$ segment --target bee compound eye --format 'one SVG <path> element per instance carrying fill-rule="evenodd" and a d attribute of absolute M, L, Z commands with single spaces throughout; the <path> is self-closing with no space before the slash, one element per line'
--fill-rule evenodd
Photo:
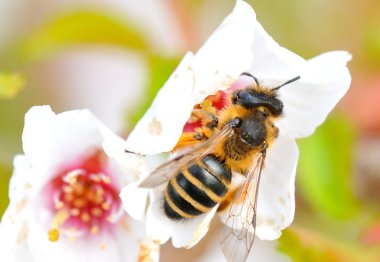
<path fill-rule="evenodd" d="M 235 91 L 232 95 L 232 100 L 233 104 L 236 104 L 238 100 L 240 91 Z"/>

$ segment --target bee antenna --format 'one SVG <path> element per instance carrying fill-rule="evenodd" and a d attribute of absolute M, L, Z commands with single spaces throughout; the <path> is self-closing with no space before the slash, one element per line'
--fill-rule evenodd
<path fill-rule="evenodd" d="M 293 78 L 278 86 L 272 89 L 272 91 L 275 91 L 286 85 L 291 83 L 300 79 L 300 76 L 296 76 L 298 77 Z"/>
<path fill-rule="evenodd" d="M 251 74 L 247 72 L 242 72 L 240 76 L 244 76 L 242 75 L 247 76 L 253 78 L 256 83 L 257 86 L 259 86 L 259 82 L 257 78 Z"/>

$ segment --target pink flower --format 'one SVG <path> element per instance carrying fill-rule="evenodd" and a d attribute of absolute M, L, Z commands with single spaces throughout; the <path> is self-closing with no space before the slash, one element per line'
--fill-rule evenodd
<path fill-rule="evenodd" d="M 127 183 L 133 181 L 133 177 L 126 175 L 109 155 L 117 159 L 117 155 L 123 156 L 124 141 L 105 127 L 87 110 L 70 111 L 55 115 L 48 106 L 34 107 L 26 114 L 23 135 L 24 155 L 15 156 L 14 171 L 10 185 L 10 204 L 2 219 L 0 227 L 0 247 L 4 256 L 11 261 L 137 261 L 140 249 L 147 246 L 151 252 L 148 256 L 158 260 L 158 247 L 153 242 L 145 241 L 143 232 L 137 228 L 138 224 L 125 215 L 118 196 L 120 188 Z"/>

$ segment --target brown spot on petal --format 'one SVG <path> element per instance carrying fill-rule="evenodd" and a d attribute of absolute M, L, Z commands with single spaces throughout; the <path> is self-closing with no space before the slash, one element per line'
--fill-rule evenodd
<path fill-rule="evenodd" d="M 153 118 L 149 124 L 148 129 L 148 130 L 151 135 L 155 135 L 156 136 L 160 135 L 161 131 L 161 123 L 155 118 Z"/>
<path fill-rule="evenodd" d="M 99 249 L 102 250 L 106 250 L 107 249 L 107 245 L 103 242 L 102 241 L 99 245 Z"/>
<path fill-rule="evenodd" d="M 16 205 L 15 210 L 18 215 L 24 207 L 25 207 L 27 203 L 27 199 L 25 198 L 22 199 L 16 202 Z"/>
<path fill-rule="evenodd" d="M 269 219 L 266 219 L 265 223 L 270 226 L 274 226 L 275 224 L 275 220 L 271 218 L 267 218 Z"/>
<path fill-rule="evenodd" d="M 281 222 L 284 223 L 285 221 L 285 215 L 283 214 L 281 214 Z"/>
<path fill-rule="evenodd" d="M 18 233 L 16 243 L 19 244 L 25 241 L 26 241 L 29 232 L 28 225 L 24 222 L 21 227 Z"/>
<path fill-rule="evenodd" d="M 283 197 L 279 197 L 279 199 L 278 199 L 280 204 L 284 206 L 286 202 L 285 198 Z"/>

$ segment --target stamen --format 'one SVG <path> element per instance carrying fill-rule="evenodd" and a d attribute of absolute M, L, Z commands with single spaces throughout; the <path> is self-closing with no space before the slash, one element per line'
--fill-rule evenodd
<path fill-rule="evenodd" d="M 73 216 L 79 216 L 80 212 L 80 210 L 78 208 L 74 208 L 70 210 L 70 215 Z"/>
<path fill-rule="evenodd" d="M 80 215 L 80 218 L 84 223 L 88 223 L 89 222 L 91 218 L 89 214 L 90 213 L 85 212 Z"/>
<path fill-rule="evenodd" d="M 55 242 L 59 240 L 59 238 L 60 234 L 58 229 L 60 225 L 64 224 L 67 220 L 69 217 L 69 215 L 67 211 L 65 210 L 61 210 L 59 211 L 58 211 L 53 219 L 51 228 L 48 232 L 48 238 L 51 242 Z"/>
<path fill-rule="evenodd" d="M 101 205 L 102 209 L 107 211 L 108 210 L 110 209 L 110 204 L 105 202 L 106 203 L 104 203 Z"/>
<path fill-rule="evenodd" d="M 75 170 L 68 172 L 63 178 L 63 180 L 67 183 L 72 185 L 76 183 L 77 181 L 77 177 L 83 174 L 84 172 L 84 170 L 80 169 L 75 169 Z"/>
<path fill-rule="evenodd" d="M 91 214 L 95 216 L 96 217 L 101 217 L 103 213 L 103 211 L 99 208 L 96 207 L 91 209 Z"/>
<path fill-rule="evenodd" d="M 53 242 L 57 242 L 59 239 L 59 233 L 58 229 L 50 229 L 48 232 L 48 237 L 49 241 Z"/>
<path fill-rule="evenodd" d="M 95 225 L 93 225 L 92 227 L 91 225 L 90 232 L 90 233 L 94 235 L 99 233 L 99 227 Z"/>

